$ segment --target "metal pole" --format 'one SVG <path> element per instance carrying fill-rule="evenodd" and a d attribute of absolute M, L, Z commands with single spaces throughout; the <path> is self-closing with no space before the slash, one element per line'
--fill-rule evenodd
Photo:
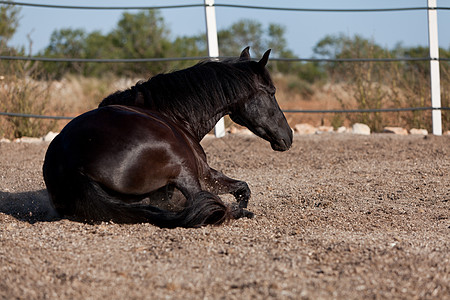
<path fill-rule="evenodd" d="M 428 0 L 428 22 L 429 40 L 430 66 L 431 94 L 431 104 L 433 108 L 440 108 L 441 106 L 440 86 L 439 55 L 438 35 L 437 18 L 437 11 L 436 9 L 437 5 L 436 0 Z M 442 125 L 441 110 L 432 110 L 432 130 L 434 135 L 442 135 Z"/>
<path fill-rule="evenodd" d="M 208 53 L 210 57 L 218 57 L 219 55 L 218 41 L 217 34 L 216 17 L 215 13 L 214 0 L 205 0 L 206 29 L 207 35 Z M 225 129 L 224 118 L 222 117 L 215 126 L 214 130 L 215 136 L 219 138 L 225 136 Z"/>

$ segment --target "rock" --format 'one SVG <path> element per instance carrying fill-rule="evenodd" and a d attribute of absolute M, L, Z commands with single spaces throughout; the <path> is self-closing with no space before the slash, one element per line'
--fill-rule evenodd
<path fill-rule="evenodd" d="M 227 129 L 228 134 L 229 133 L 232 134 L 236 134 L 238 131 L 239 130 L 235 127 L 233 126 Z"/>
<path fill-rule="evenodd" d="M 406 129 L 399 127 L 385 127 L 384 130 L 385 133 L 391 133 L 399 135 L 408 135 L 408 131 Z"/>
<path fill-rule="evenodd" d="M 53 132 L 51 131 L 47 133 L 43 138 L 44 141 L 46 142 L 50 142 L 60 133 Z"/>
<path fill-rule="evenodd" d="M 250 135 L 254 134 L 248 129 L 246 128 L 242 128 L 230 127 L 232 128 L 228 129 L 228 133 L 232 134 L 243 135 Z"/>
<path fill-rule="evenodd" d="M 428 131 L 425 129 L 419 129 L 413 128 L 410 130 L 410 134 L 415 135 L 428 135 Z"/>
<path fill-rule="evenodd" d="M 315 134 L 316 130 L 317 129 L 313 126 L 309 124 L 303 123 L 299 124 L 296 124 L 294 127 L 295 132 L 296 132 L 299 134 Z"/>
<path fill-rule="evenodd" d="M 371 132 L 370 127 L 364 124 L 360 123 L 354 123 L 352 127 L 352 132 L 353 134 L 370 135 Z"/>
<path fill-rule="evenodd" d="M 42 138 L 28 137 L 22 137 L 14 140 L 14 142 L 19 143 L 32 143 L 30 144 L 39 143 L 43 141 L 43 139 Z"/>
<path fill-rule="evenodd" d="M 240 130 L 239 129 L 238 134 L 245 135 L 253 135 L 253 134 L 249 129 L 245 128 L 244 128 Z"/>
<path fill-rule="evenodd" d="M 1 138 L 0 141 L 0 143 L 11 143 L 11 140 L 5 138 Z"/>
<path fill-rule="evenodd" d="M 253 134 L 249 129 L 245 128 L 240 128 L 232 127 L 228 129 L 227 132 L 231 134 L 246 135 L 251 135 Z"/>
<path fill-rule="evenodd" d="M 316 131 L 316 133 L 318 133 L 333 132 L 334 130 L 335 129 L 331 126 L 319 126 Z"/>
<path fill-rule="evenodd" d="M 447 130 L 447 131 L 442 134 L 446 135 L 450 135 L 450 130 Z"/>
<path fill-rule="evenodd" d="M 344 133 L 348 132 L 346 127 L 344 126 L 340 126 L 342 127 L 337 128 L 336 132 L 339 133 Z"/>

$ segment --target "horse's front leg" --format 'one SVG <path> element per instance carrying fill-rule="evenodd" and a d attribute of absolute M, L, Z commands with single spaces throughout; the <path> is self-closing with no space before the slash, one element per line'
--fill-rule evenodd
<path fill-rule="evenodd" d="M 204 175 L 203 182 L 204 188 L 212 193 L 219 194 L 224 194 L 228 193 L 232 194 L 235 198 L 237 202 L 237 206 L 232 208 L 232 213 L 235 218 L 246 217 L 252 218 L 254 214 L 246 210 L 251 194 L 251 192 L 246 182 L 232 179 L 220 172 L 211 168 Z"/>

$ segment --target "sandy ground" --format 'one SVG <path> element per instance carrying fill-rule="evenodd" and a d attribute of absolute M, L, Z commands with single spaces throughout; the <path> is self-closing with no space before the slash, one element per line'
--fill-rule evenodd
<path fill-rule="evenodd" d="M 9 299 L 450 299 L 450 137 L 399 136 L 379 134 L 364 136 L 345 134 L 324 134 L 309 136 L 295 136 L 294 145 L 290 151 L 282 153 L 273 152 L 267 143 L 254 137 L 230 135 L 222 139 L 207 138 L 203 142 L 212 166 L 232 177 L 247 181 L 253 194 L 249 207 L 257 216 L 253 219 L 243 219 L 218 227 L 207 227 L 196 229 L 161 229 L 147 224 L 127 225 L 109 224 L 89 225 L 56 218 L 49 205 L 41 173 L 43 158 L 48 144 L 0 143 L 0 298 Z"/>

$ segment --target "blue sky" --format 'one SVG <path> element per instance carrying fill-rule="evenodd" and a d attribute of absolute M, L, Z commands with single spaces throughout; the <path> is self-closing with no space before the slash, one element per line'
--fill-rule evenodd
<path fill-rule="evenodd" d="M 392 48 L 399 42 L 404 46 L 428 46 L 427 14 L 426 10 L 414 11 L 346 13 L 324 12 L 294 12 L 244 9 L 217 7 L 216 12 L 218 30 L 223 29 L 244 18 L 257 20 L 263 24 L 276 23 L 285 26 L 288 46 L 297 56 L 305 58 L 313 56 L 313 46 L 327 34 L 344 34 L 350 36 L 357 34 L 373 40 L 383 47 Z M 28 47 L 27 35 L 31 36 L 33 54 L 48 46 L 50 34 L 56 29 L 67 28 L 82 28 L 87 31 L 100 30 L 105 33 L 110 31 L 117 23 L 123 11 L 117 10 L 83 10 L 22 7 L 20 26 L 10 45 Z M 372 1 L 342 0 L 338 1 L 326 0 L 307 1 L 303 0 L 216 0 L 216 3 L 282 7 L 336 9 L 394 8 L 401 7 L 425 7 L 427 0 L 382 0 Z M 205 32 L 205 13 L 202 7 L 179 9 L 165 9 L 161 11 L 173 37 L 184 35 L 200 34 Z M 87 6 L 150 6 L 188 4 L 201 4 L 204 0 L 129 0 L 125 1 L 115 0 L 21 0 L 30 3 Z M 450 10 L 438 10 L 439 47 L 450 49 Z M 439 7 L 450 7 L 450 0 L 436 0 Z"/>

